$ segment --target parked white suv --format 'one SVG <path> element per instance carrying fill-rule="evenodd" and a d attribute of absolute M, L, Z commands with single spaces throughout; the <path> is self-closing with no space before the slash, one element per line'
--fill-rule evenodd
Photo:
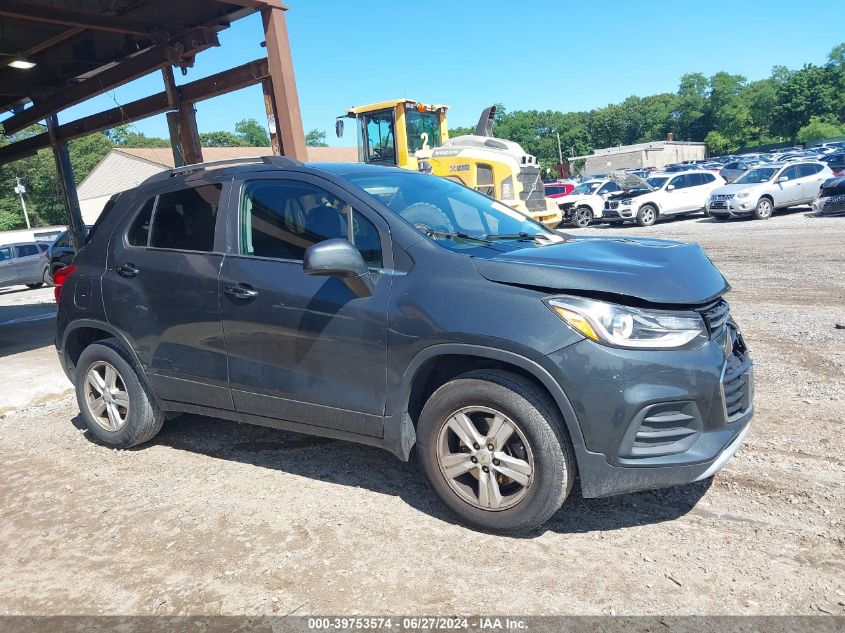
<path fill-rule="evenodd" d="M 601 218 L 606 199 L 612 194 L 623 191 L 617 183 L 609 179 L 587 180 L 576 188 L 568 195 L 555 199 L 563 214 L 563 221 L 580 228 L 586 227 L 595 219 Z"/>
<path fill-rule="evenodd" d="M 606 204 L 603 214 L 603 219 L 608 222 L 622 222 L 634 220 L 639 226 L 649 226 L 662 217 L 686 215 L 692 213 L 704 211 L 712 191 L 724 185 L 725 181 L 722 177 L 707 171 L 698 170 L 669 174 L 656 174 L 644 180 L 630 174 L 626 175 L 623 182 L 617 181 L 625 191 L 612 197 Z"/>
<path fill-rule="evenodd" d="M 777 163 L 755 167 L 732 183 L 713 191 L 707 207 L 710 214 L 718 220 L 725 220 L 733 216 L 750 215 L 756 219 L 768 219 L 776 209 L 811 203 L 818 196 L 822 183 L 833 176 L 833 172 L 827 164 L 815 161 L 798 161 L 786 163 Z"/>

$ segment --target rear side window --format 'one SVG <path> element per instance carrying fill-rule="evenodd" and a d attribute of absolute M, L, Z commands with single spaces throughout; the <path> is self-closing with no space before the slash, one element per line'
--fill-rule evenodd
<path fill-rule="evenodd" d="M 715 176 L 713 174 L 707 173 L 703 173 L 699 175 L 699 176 L 702 182 L 702 184 L 707 184 L 711 183 L 715 180 Z"/>
<path fill-rule="evenodd" d="M 18 257 L 26 257 L 40 254 L 38 247 L 34 244 L 25 244 L 17 246 L 17 251 Z"/>
<path fill-rule="evenodd" d="M 820 165 L 805 164 L 799 166 L 799 173 L 801 177 L 811 176 L 816 174 L 820 172 L 824 167 Z"/>
<path fill-rule="evenodd" d="M 222 188 L 222 184 L 209 184 L 159 195 L 154 211 L 149 242 L 150 247 L 172 249 L 211 252 L 214 248 L 215 226 Z"/>
<path fill-rule="evenodd" d="M 253 181 L 244 186 L 241 205 L 240 252 L 245 255 L 290 260 L 303 260 L 306 248 L 327 239 L 344 238 L 355 244 L 370 269 L 383 267 L 381 243 L 378 231 L 372 222 L 331 193 L 307 183 L 288 181 Z"/>
<path fill-rule="evenodd" d="M 142 246 L 144 247 L 148 245 L 151 218 L 156 198 L 151 198 L 146 201 L 141 209 L 136 216 L 127 234 L 127 240 L 130 245 L 135 246 Z"/>
<path fill-rule="evenodd" d="M 5 261 L 12 259 L 11 247 L 2 247 L 0 250 L 0 262 Z"/>
<path fill-rule="evenodd" d="M 71 239 L 71 235 L 70 231 L 66 231 L 59 237 L 55 244 L 56 247 L 68 247 L 72 245 Z"/>

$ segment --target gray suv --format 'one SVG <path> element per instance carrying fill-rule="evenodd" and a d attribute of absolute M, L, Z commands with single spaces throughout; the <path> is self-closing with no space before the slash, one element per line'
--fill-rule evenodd
<path fill-rule="evenodd" d="M 407 460 L 414 449 L 432 490 L 463 522 L 482 529 L 513 533 L 539 527 L 560 508 L 578 475 L 583 496 L 593 497 L 704 480 L 718 471 L 741 445 L 752 415 L 753 373 L 747 347 L 723 297 L 730 287 L 698 245 L 650 239 L 569 236 L 551 231 L 507 206 L 449 180 L 390 167 L 355 164 L 305 164 L 271 157 L 180 168 L 158 175 L 111 199 L 72 265 L 58 271 L 58 356 L 75 387 L 81 414 L 94 440 L 121 449 L 153 440 L 169 413 L 186 412 L 370 444 Z"/>
<path fill-rule="evenodd" d="M 50 244 L 33 242 L 26 242 L 0 246 L 0 288 L 15 285 L 25 285 L 30 288 L 36 288 L 50 283 L 49 263 L 44 255 Z"/>

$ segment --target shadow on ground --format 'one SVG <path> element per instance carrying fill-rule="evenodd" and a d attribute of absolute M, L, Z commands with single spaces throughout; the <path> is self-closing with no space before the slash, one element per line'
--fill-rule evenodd
<path fill-rule="evenodd" d="M 0 308 L 0 357 L 6 356 L 45 347 L 53 344 L 56 330 L 56 305 L 52 302 L 45 302 L 43 293 L 35 293 L 28 289 L 11 288 L 0 290 L 0 299 L 4 300 Z"/>
<path fill-rule="evenodd" d="M 416 509 L 445 522 L 457 524 L 457 519 L 441 505 L 427 485 L 415 462 L 405 463 L 383 450 L 358 444 L 299 434 L 205 417 L 185 414 L 165 424 L 160 434 L 152 443 L 177 449 L 276 470 L 331 483 L 368 489 L 381 494 L 397 496 Z M 601 499 L 583 499 L 576 489 L 562 508 L 542 529 L 523 536 L 533 538 L 548 530 L 561 533 L 583 533 L 612 530 L 671 521 L 688 513 L 709 489 L 710 481 L 662 490 L 641 492 Z M 77 428 L 85 428 L 80 415 L 72 421 Z M 85 438 L 93 439 L 89 431 Z"/>

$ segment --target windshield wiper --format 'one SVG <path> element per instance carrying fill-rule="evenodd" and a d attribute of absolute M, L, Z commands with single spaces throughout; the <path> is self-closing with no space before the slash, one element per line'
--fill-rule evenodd
<path fill-rule="evenodd" d="M 439 237 L 453 239 L 460 239 L 476 241 L 488 243 L 492 241 L 486 236 L 474 236 L 461 232 L 453 232 L 439 231 L 431 229 L 428 229 L 424 232 L 430 237 Z"/>
<path fill-rule="evenodd" d="M 481 237 L 487 240 L 507 240 L 530 241 L 535 241 L 539 238 L 544 238 L 546 235 L 541 233 L 531 234 L 524 232 L 519 233 L 505 234 L 486 234 Z"/>

